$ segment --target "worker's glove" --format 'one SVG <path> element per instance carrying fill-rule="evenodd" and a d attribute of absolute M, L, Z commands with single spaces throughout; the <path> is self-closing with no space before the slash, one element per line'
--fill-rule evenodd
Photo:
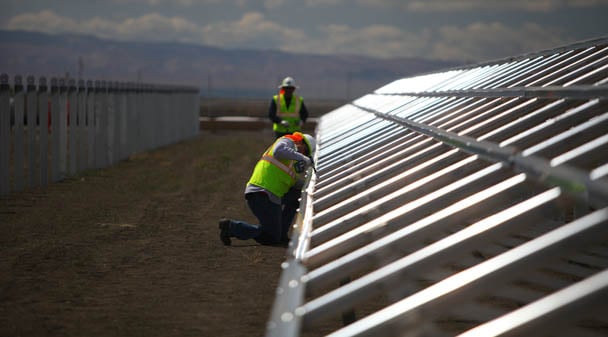
<path fill-rule="evenodd" d="M 283 120 L 279 123 L 283 126 L 288 127 L 290 124 L 287 120 Z"/>
<path fill-rule="evenodd" d="M 310 158 L 306 157 L 302 160 L 297 161 L 294 165 L 294 168 L 297 173 L 302 173 L 306 171 L 306 169 L 312 165 L 312 161 Z"/>

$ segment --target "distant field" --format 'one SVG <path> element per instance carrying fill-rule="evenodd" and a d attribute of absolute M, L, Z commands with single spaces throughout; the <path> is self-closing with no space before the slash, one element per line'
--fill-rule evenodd
<path fill-rule="evenodd" d="M 201 98 L 200 111 L 200 117 L 206 117 L 236 116 L 259 117 L 266 117 L 271 97 L 265 99 L 237 99 L 215 98 Z M 331 100 L 317 100 L 305 98 L 305 103 L 311 117 L 318 117 L 346 103 L 345 101 Z"/>

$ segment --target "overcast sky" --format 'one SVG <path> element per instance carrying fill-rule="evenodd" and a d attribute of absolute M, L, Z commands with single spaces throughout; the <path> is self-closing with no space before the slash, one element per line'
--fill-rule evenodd
<path fill-rule="evenodd" d="M 0 0 L 0 29 L 40 31 L 50 33 L 82 33 L 110 39 L 148 41 L 175 41 L 232 48 L 278 49 L 283 51 L 319 54 L 349 53 L 383 58 L 404 57 L 420 57 L 449 60 L 484 61 L 541 50 L 608 35 L 608 0 L 422 0 L 418 1 L 398 0 L 113 0 L 97 1 L 75 0 Z"/>

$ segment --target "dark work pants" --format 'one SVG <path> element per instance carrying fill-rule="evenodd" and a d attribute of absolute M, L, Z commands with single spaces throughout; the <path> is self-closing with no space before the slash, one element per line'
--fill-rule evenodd
<path fill-rule="evenodd" d="M 296 189 L 291 189 L 283 198 L 281 206 L 270 201 L 267 194 L 262 192 L 246 194 L 246 200 L 249 208 L 259 221 L 259 225 L 250 224 L 243 221 L 231 220 L 230 227 L 231 235 L 242 240 L 253 239 L 262 244 L 273 244 L 284 243 L 288 241 L 288 232 L 296 213 L 299 204 L 298 199 L 300 191 Z"/>
<path fill-rule="evenodd" d="M 282 240 L 287 241 L 289 228 L 293 223 L 294 218 L 297 212 L 299 205 L 299 199 L 301 195 L 301 189 L 293 187 L 282 197 L 282 226 Z"/>

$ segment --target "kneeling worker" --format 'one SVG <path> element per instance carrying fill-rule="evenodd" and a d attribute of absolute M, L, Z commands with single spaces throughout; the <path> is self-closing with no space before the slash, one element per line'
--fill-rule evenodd
<path fill-rule="evenodd" d="M 312 164 L 312 158 L 316 145 L 316 141 L 311 135 L 295 132 L 295 133 L 283 136 L 276 140 L 265 152 L 256 165 L 245 190 L 245 198 L 250 209 L 259 221 L 259 226 L 240 221 L 227 219 L 221 219 L 219 223 L 220 239 L 225 245 L 230 245 L 232 237 L 242 240 L 253 239 L 262 245 L 286 245 L 289 239 L 288 232 L 296 213 L 299 204 L 298 199 L 300 195 L 303 181 L 299 173 L 305 172 Z"/>

